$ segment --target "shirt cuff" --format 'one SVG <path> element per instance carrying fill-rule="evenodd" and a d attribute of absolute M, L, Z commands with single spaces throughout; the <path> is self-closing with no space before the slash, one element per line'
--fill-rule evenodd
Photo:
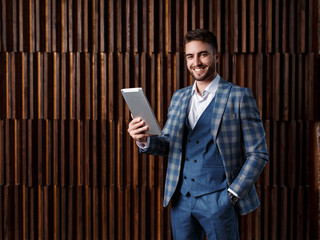
<path fill-rule="evenodd" d="M 230 188 L 228 188 L 228 192 L 229 192 L 236 197 L 240 199 L 240 198 L 237 193 L 236 193 Z"/>
<path fill-rule="evenodd" d="M 148 148 L 150 144 L 150 137 L 147 137 L 147 141 L 146 145 L 145 145 L 140 142 L 136 141 L 136 145 L 143 151 L 146 151 Z"/>

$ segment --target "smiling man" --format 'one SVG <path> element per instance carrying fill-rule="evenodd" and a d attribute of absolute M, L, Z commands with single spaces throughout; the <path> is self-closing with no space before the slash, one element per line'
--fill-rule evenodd
<path fill-rule="evenodd" d="M 185 36 L 185 52 L 187 67 L 195 80 L 193 85 L 179 90 L 174 93 L 170 104 L 167 121 L 160 136 L 150 136 L 144 133 L 148 128 L 142 119 L 134 118 L 129 124 L 128 131 L 132 138 L 136 140 L 141 152 L 155 155 L 168 156 L 168 165 L 165 188 L 164 204 L 165 208 L 171 200 L 171 221 L 173 237 L 177 240 L 189 240 L 203 239 L 204 231 L 209 240 L 220 239 L 239 239 L 239 231 L 238 216 L 247 214 L 259 207 L 259 201 L 254 184 L 268 161 L 268 155 L 264 129 L 256 103 L 251 91 L 227 82 L 217 73 L 216 67 L 220 57 L 217 44 L 216 36 L 210 31 L 203 29 L 198 29 L 188 32 Z"/>

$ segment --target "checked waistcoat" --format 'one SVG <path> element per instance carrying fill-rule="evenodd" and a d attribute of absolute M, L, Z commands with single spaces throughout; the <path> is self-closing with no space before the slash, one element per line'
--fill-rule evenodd
<path fill-rule="evenodd" d="M 202 114 L 192 130 L 188 123 L 188 118 L 186 118 L 185 125 L 186 123 L 184 142 L 184 164 L 182 174 L 180 192 L 185 195 L 189 192 L 194 197 L 202 196 L 202 195 L 218 191 L 227 187 L 227 184 L 225 172 L 222 160 L 219 152 L 215 145 L 214 140 L 211 134 L 211 127 L 210 120 L 212 113 L 215 97 Z"/>

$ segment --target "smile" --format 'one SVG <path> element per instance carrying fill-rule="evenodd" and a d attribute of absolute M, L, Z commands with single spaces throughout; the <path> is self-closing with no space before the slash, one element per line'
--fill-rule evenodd
<path fill-rule="evenodd" d="M 200 72 L 204 70 L 205 68 L 206 70 L 206 65 L 205 67 L 199 68 L 194 68 L 193 70 L 196 72 Z"/>

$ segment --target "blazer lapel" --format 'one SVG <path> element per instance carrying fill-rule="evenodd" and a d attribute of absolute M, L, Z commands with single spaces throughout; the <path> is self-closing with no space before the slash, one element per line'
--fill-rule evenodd
<path fill-rule="evenodd" d="M 179 121 L 178 119 L 179 127 L 178 125 L 179 131 L 179 138 L 183 139 L 183 131 L 187 115 L 187 110 L 188 106 L 191 96 L 192 87 L 188 87 L 190 88 L 187 88 L 184 94 L 182 94 L 181 98 L 179 102 L 180 102 L 179 117 Z"/>
<path fill-rule="evenodd" d="M 215 95 L 215 100 L 213 108 L 213 114 L 211 123 L 212 125 L 212 134 L 214 138 L 215 141 L 216 139 L 221 120 L 225 110 L 226 104 L 228 100 L 231 87 L 231 84 L 230 84 L 223 79 L 221 77 L 217 91 Z"/>

